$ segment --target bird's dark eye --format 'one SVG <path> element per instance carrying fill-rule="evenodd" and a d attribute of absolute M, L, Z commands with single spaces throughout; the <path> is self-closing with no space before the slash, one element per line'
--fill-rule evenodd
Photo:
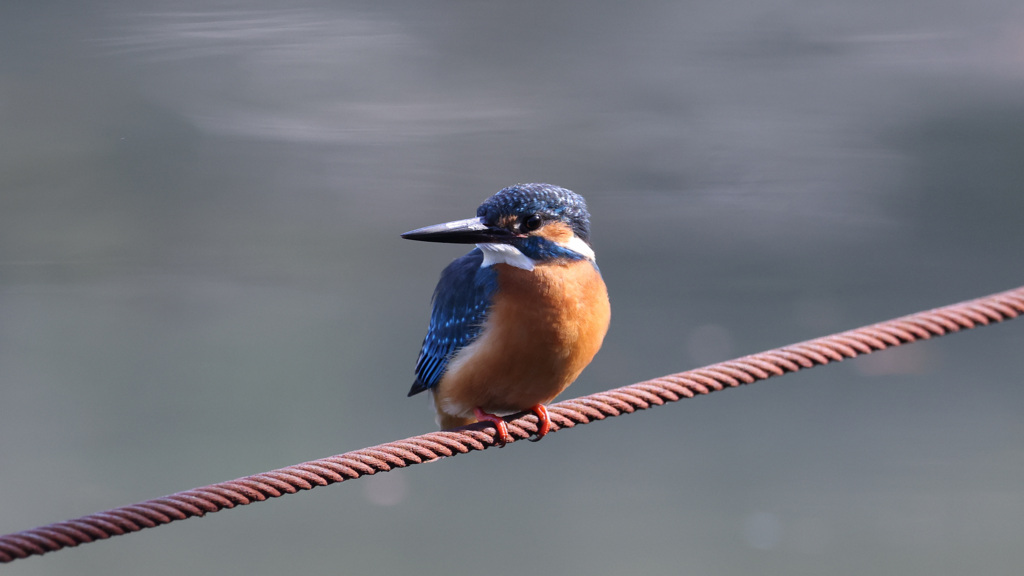
<path fill-rule="evenodd" d="M 524 231 L 533 231 L 537 229 L 541 226 L 542 222 L 542 217 L 538 214 L 532 214 L 523 218 L 521 225 L 521 229 Z"/>

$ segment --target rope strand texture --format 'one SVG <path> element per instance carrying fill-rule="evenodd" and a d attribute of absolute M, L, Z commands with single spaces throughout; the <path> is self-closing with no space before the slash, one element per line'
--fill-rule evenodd
<path fill-rule="evenodd" d="M 186 491 L 151 500 L 0 537 L 0 564 L 136 531 L 313 488 L 495 446 L 494 429 L 490 424 L 479 423 L 457 430 L 435 432 Z M 563 401 L 548 407 L 552 432 L 723 389 L 853 357 L 915 341 L 1014 318 L 1024 313 L 1024 287 L 780 348 L 583 397 Z M 529 438 L 537 429 L 537 417 L 530 413 L 507 417 L 513 441 Z"/>

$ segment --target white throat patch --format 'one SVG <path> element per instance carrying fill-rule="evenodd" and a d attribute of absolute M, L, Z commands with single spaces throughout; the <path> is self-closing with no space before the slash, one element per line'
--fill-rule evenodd
<path fill-rule="evenodd" d="M 513 246 L 507 244 L 497 243 L 481 243 L 476 245 L 483 253 L 484 258 L 481 267 L 485 268 L 493 265 L 503 263 L 518 268 L 529 271 L 533 270 L 535 266 L 535 262 Z"/>
<path fill-rule="evenodd" d="M 483 253 L 484 258 L 481 267 L 486 267 L 502 263 L 525 270 L 532 271 L 537 263 L 515 247 L 508 244 L 498 243 L 481 243 L 476 245 Z M 567 243 L 559 243 L 559 245 L 580 255 L 591 262 L 595 262 L 595 254 L 592 248 L 581 239 L 574 235 Z"/>

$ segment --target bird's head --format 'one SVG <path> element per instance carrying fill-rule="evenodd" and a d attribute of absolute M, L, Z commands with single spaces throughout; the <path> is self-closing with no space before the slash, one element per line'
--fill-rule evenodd
<path fill-rule="evenodd" d="M 589 214 L 583 197 L 569 190 L 548 184 L 519 184 L 503 189 L 486 200 L 477 210 L 477 217 L 425 227 L 401 235 L 407 239 L 436 242 L 477 244 L 484 252 L 484 267 L 501 262 L 531 271 L 535 263 L 559 259 L 578 260 L 594 260 L 594 253 L 589 243 Z"/>

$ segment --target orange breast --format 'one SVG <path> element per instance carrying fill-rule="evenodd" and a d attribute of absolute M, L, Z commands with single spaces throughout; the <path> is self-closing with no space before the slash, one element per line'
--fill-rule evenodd
<path fill-rule="evenodd" d="M 548 403 L 573 382 L 600 348 L 610 320 L 610 309 L 606 287 L 599 273 L 590 261 L 581 260 L 543 263 L 528 271 L 502 264 L 496 264 L 500 282 L 487 321 L 478 339 L 457 354 L 435 391 L 435 402 L 443 423 L 458 423 L 447 417 L 468 418 L 471 422 L 474 406 L 491 413 L 506 414 L 525 410 L 536 404 Z"/>

